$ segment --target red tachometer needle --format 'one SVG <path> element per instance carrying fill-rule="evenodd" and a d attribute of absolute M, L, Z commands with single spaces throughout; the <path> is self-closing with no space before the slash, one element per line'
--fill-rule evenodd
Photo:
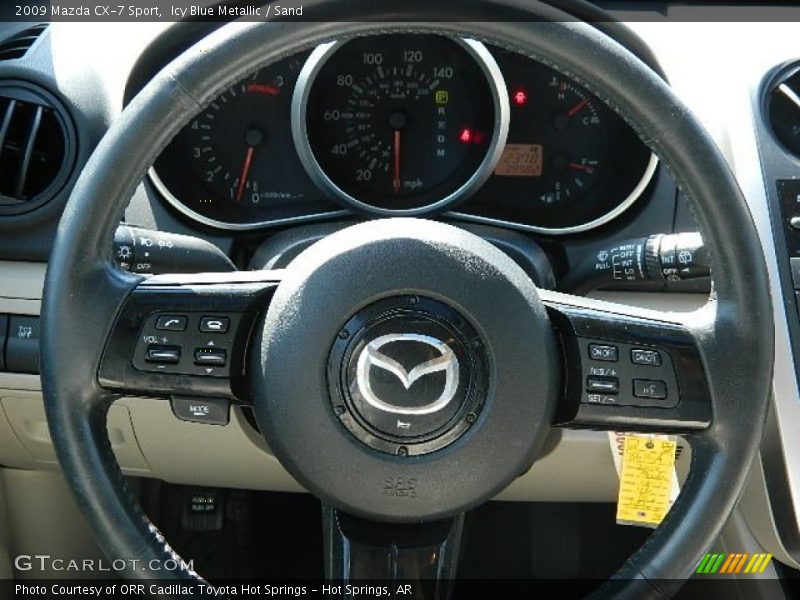
<path fill-rule="evenodd" d="M 247 152 L 244 161 L 242 171 L 240 177 L 236 195 L 236 199 L 237 203 L 240 202 L 244 191 L 251 167 L 253 157 L 255 150 L 255 146 L 248 146 Z"/>
<path fill-rule="evenodd" d="M 573 117 L 586 107 L 589 103 L 589 98 L 585 98 L 566 112 L 568 117 Z"/>
<path fill-rule="evenodd" d="M 280 88 L 274 86 L 263 84 L 253 83 L 247 84 L 247 89 L 248 93 L 257 94 L 261 94 L 273 96 L 277 96 L 280 92 Z"/>
<path fill-rule="evenodd" d="M 395 195 L 399 193 L 401 186 L 401 134 L 400 130 L 394 130 L 394 174 L 393 187 Z"/>

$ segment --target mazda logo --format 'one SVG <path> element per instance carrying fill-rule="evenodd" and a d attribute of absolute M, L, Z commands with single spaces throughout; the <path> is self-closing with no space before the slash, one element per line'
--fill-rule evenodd
<path fill-rule="evenodd" d="M 459 384 L 459 361 L 452 349 L 444 342 L 431 336 L 409 333 L 381 335 L 366 344 L 358 357 L 356 368 L 356 384 L 360 393 L 368 404 L 375 408 L 386 412 L 404 415 L 424 415 L 437 412 L 449 404 L 456 395 Z M 407 391 L 414 383 L 422 378 L 438 372 L 444 372 L 445 380 L 442 392 L 433 402 L 420 406 L 398 406 L 384 401 L 374 392 L 371 380 L 372 369 L 381 369 L 395 376 Z M 418 364 L 408 370 L 398 361 L 389 357 L 380 350 L 385 346 L 394 343 L 423 344 L 434 350 L 439 355 L 434 358 Z"/>

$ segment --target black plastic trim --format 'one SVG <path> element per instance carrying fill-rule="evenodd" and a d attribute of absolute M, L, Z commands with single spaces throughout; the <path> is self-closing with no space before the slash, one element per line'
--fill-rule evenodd
<path fill-rule="evenodd" d="M 189 395 L 227 398 L 245 403 L 249 401 L 248 386 L 244 376 L 248 343 L 256 318 L 265 311 L 277 282 L 264 281 L 236 284 L 192 284 L 168 286 L 148 286 L 146 282 L 133 291 L 120 313 L 107 343 L 99 371 L 99 382 L 103 387 L 117 391 L 150 396 Z M 237 325 L 225 336 L 233 339 L 229 360 L 230 377 L 220 376 L 202 376 L 174 372 L 164 373 L 144 369 L 135 356 L 141 353 L 141 333 L 145 324 L 158 314 L 198 315 L 203 314 L 224 314 L 232 317 L 232 324 Z"/>
<path fill-rule="evenodd" d="M 565 375 L 561 401 L 555 415 L 555 424 L 569 428 L 620 429 L 632 431 L 659 431 L 682 432 L 706 429 L 712 421 L 711 399 L 702 364 L 693 336 L 677 324 L 644 320 L 632 317 L 545 302 L 550 318 L 556 329 L 564 357 Z M 679 397 L 678 402 L 671 406 L 636 406 L 604 404 L 590 404 L 580 401 L 584 395 L 587 355 L 584 349 L 586 340 L 659 350 L 664 358 L 673 364 Z M 641 378 L 648 378 L 652 372 L 648 366 L 640 366 Z M 627 360 L 628 356 L 620 356 L 620 361 Z"/>

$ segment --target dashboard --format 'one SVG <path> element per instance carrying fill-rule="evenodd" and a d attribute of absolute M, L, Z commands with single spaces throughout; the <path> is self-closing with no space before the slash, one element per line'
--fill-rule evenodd
<path fill-rule="evenodd" d="M 558 277 L 611 242 L 652 234 L 694 230 L 694 225 L 678 187 L 626 122 L 582 85 L 529 58 L 466 39 L 382 36 L 344 44 L 334 43 L 290 57 L 230 85 L 167 146 L 134 194 L 125 216 L 127 223 L 155 230 L 194 236 L 213 244 L 244 269 L 262 249 L 273 257 L 299 239 L 314 240 L 342 224 L 384 215 L 413 214 L 469 226 L 492 226 L 542 247 Z M 794 207 L 777 195 L 799 179 L 796 103 L 781 85 L 799 95 L 797 23 L 734 23 L 650 22 L 633 17 L 631 26 L 647 41 L 680 97 L 697 113 L 733 166 L 762 236 L 776 304 L 775 412 L 771 442 L 762 455 L 770 484 L 769 497 L 741 502 L 760 541 L 789 561 L 800 556 L 796 517 L 800 485 L 800 415 L 795 362 L 800 334 L 792 267 L 800 263 Z M 83 164 L 110 124 L 162 66 L 209 32 L 208 24 L 174 24 L 169 27 L 97 26 L 76 23 L 70 28 L 53 25 L 25 60 L 0 62 L 3 81 L 23 82 L 56 109 L 48 127 L 65 129 L 67 158 L 51 189 L 26 210 L 4 206 L 0 223 L 0 311 L 17 321 L 38 315 L 44 266 L 62 209 Z M 168 408 L 128 399 L 113 415 L 125 472 L 187 483 L 298 489 L 278 464 L 263 465 L 269 451 L 258 445 L 245 418 L 238 414 L 234 427 L 197 433 L 198 426 L 175 422 Z M 521 479 L 507 498 L 609 500 L 615 494 L 613 465 L 607 459 L 608 439 L 584 433 L 560 443 L 535 474 Z M 4 463 L 29 469 L 52 464 L 52 448 L 34 432 L 46 429 L 36 374 L 0 372 Z M 668 311 L 704 302 L 705 295 L 615 293 L 614 300 L 636 302 Z M 231 453 L 203 471 L 194 462 L 212 436 L 230 444 Z M 574 471 L 564 473 L 565 456 L 579 447 L 586 460 Z M 762 517 L 770 501 L 784 539 Z M 651 289 L 682 290 L 669 284 Z M 762 494 L 763 477 L 753 484 Z"/>
<path fill-rule="evenodd" d="M 363 215 L 398 216 L 447 214 L 460 220 L 494 224 L 551 235 L 575 233 L 599 227 L 625 212 L 643 193 L 656 173 L 657 159 L 617 114 L 581 85 L 526 57 L 470 40 L 428 35 L 387 35 L 326 44 L 314 50 L 286 58 L 231 85 L 185 127 L 160 156 L 148 176 L 170 208 L 190 221 L 221 230 L 254 230 L 288 223 L 329 219 L 350 211 Z"/>

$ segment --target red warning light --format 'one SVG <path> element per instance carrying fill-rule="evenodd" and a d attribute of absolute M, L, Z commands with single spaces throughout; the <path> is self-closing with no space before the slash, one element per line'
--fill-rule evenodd
<path fill-rule="evenodd" d="M 459 135 L 459 139 L 462 143 L 467 144 L 471 143 L 473 140 L 473 133 L 471 129 L 467 128 L 463 128 Z"/>
<path fill-rule="evenodd" d="M 528 104 L 529 100 L 529 96 L 527 91 L 522 88 L 518 88 L 512 95 L 512 100 L 515 105 L 519 107 L 522 107 Z"/>

